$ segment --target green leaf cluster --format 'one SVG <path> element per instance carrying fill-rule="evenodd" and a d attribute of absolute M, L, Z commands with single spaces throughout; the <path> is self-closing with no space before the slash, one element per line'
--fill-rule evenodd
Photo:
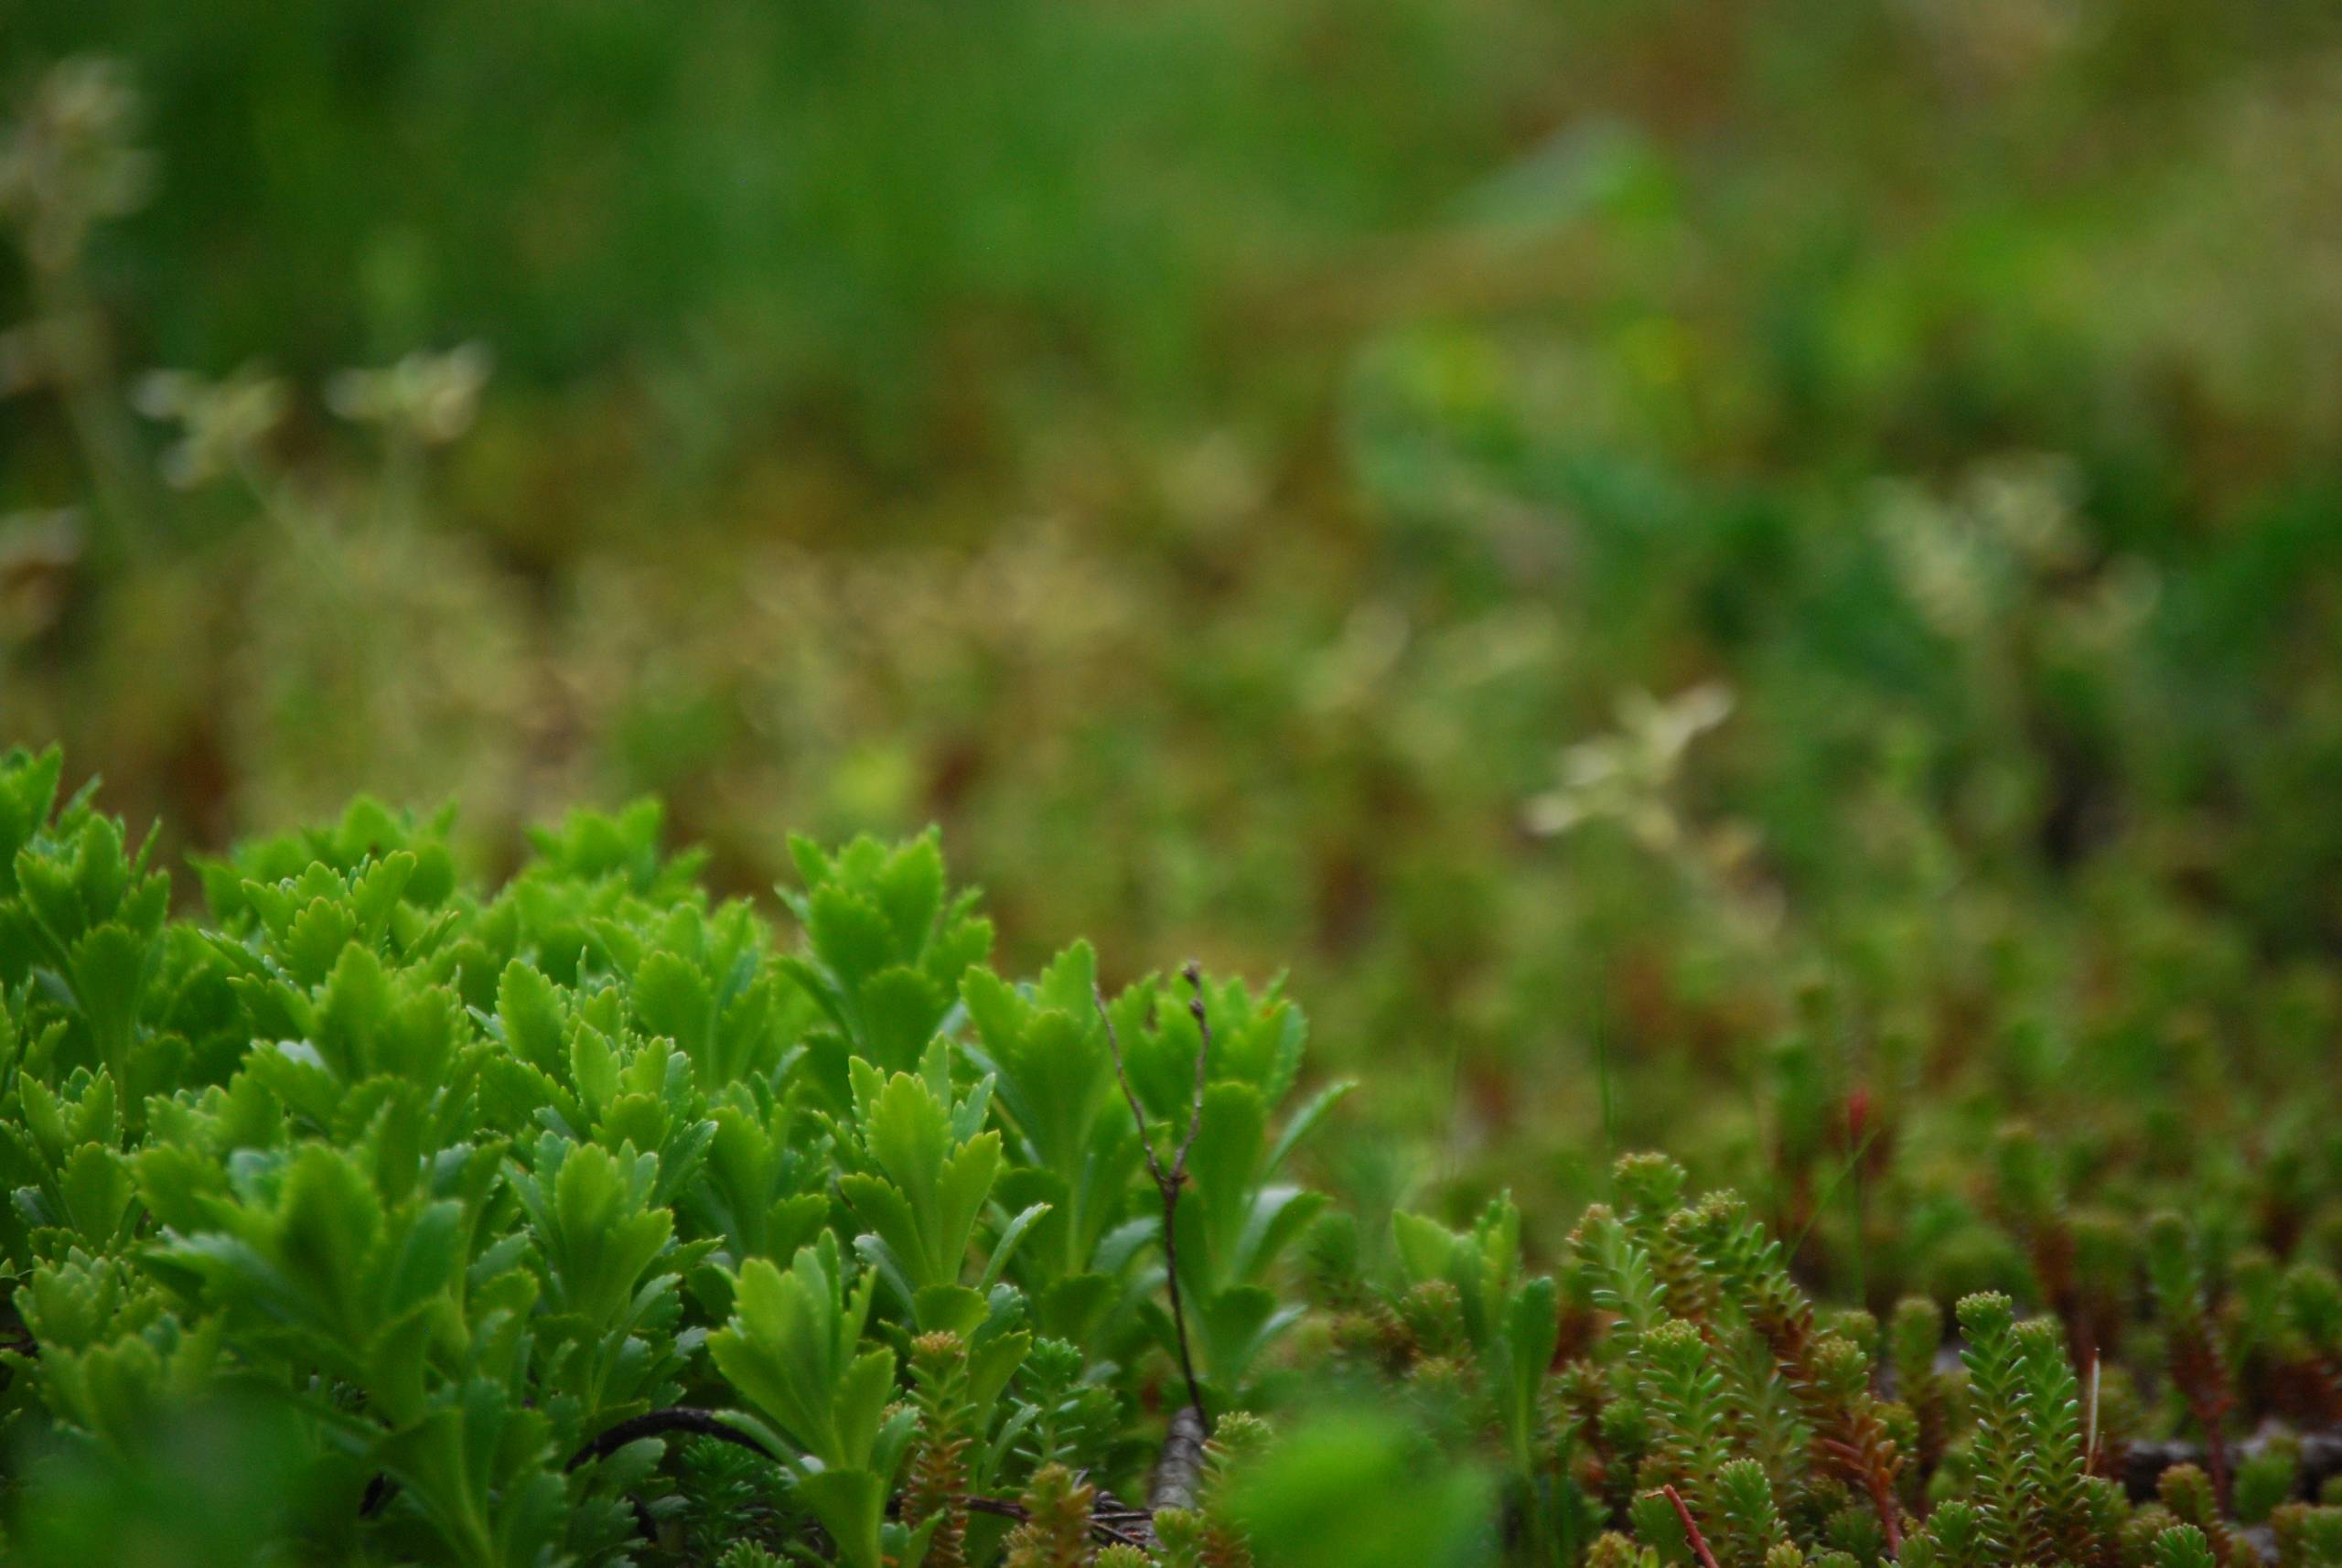
<path fill-rule="evenodd" d="M 86 794 L 60 802 L 55 751 L 0 759 L 0 1391 L 27 1460 L 0 1476 L 29 1518 L 75 1486 L 145 1477 L 185 1491 L 174 1434 L 251 1409 L 285 1482 L 234 1547 L 296 1559 L 529 1568 L 655 1560 L 670 1534 L 831 1555 L 854 1568 L 915 1568 L 943 1519 L 900 1517 L 908 1455 L 961 1454 L 951 1472 L 1013 1495 L 1048 1465 L 1079 1466 L 1137 1490 L 1151 1426 L 1140 1411 L 1173 1367 L 1158 1193 L 1141 1167 L 1139 1138 L 1162 1136 L 1196 1026 L 1152 978 L 1112 1000 L 1151 1117 L 1143 1134 L 1116 1090 L 1089 948 L 1072 947 L 1028 983 L 996 974 L 974 894 L 949 892 L 936 838 L 799 849 L 793 945 L 754 904 L 707 898 L 693 857 L 663 852 L 656 808 L 571 817 L 500 888 L 479 890 L 456 875 L 446 824 L 360 802 L 329 826 L 244 844 L 199 869 L 206 914 L 174 918 L 169 883 Z M 1217 1409 L 1258 1397 L 1261 1355 L 1300 1315 L 1285 1259 L 1325 1200 L 1295 1182 L 1286 1157 L 1332 1101 L 1292 1110 L 1304 1029 L 1290 1002 L 1210 984 L 1215 1049 L 1178 1240 Z M 953 1568 L 997 1555 L 1003 1531 L 953 1530 Z"/>

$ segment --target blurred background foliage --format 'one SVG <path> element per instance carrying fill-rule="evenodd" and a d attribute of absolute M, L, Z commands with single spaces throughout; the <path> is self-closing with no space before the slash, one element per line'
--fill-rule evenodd
<path fill-rule="evenodd" d="M 1370 1201 L 1434 1181 L 1458 1208 L 1509 1183 L 1549 1249 L 1620 1147 L 1657 1142 L 1810 1227 L 1842 1176 L 1968 1158 L 2011 1096 L 2070 1135 L 2079 1167 L 2155 1138 L 2152 1115 L 2090 1127 L 2134 1089 L 2258 1148 L 2271 1086 L 2331 1068 L 2342 857 L 2342 24 L 2321 0 L 708 0 L 704 3 L 0 0 L 0 75 L 13 103 L 0 199 L 15 244 L 0 302 L 0 742 L 57 740 L 174 854 L 335 811 L 352 790 L 459 806 L 468 851 L 491 870 L 563 805 L 660 792 L 725 889 L 763 892 L 783 873 L 785 833 L 943 827 L 956 870 L 985 886 L 1013 969 L 1087 933 L 1125 976 L 1195 951 L 1219 970 L 1292 972 L 1327 1069 L 1375 1074 L 1340 1182 Z M 1853 1208 L 1807 1243 L 1891 1274 Z M 1979 1109 L 1895 1134 L 1981 1072 Z M 2009 1273 L 1992 1258 L 1933 1262 L 1981 1285 Z M 2085 1072 L 2122 1091 L 2096 1101 L 2050 1092 Z"/>

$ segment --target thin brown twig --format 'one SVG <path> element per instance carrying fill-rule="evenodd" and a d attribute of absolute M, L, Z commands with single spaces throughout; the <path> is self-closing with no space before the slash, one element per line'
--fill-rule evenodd
<path fill-rule="evenodd" d="M 1176 1213 L 1179 1194 L 1187 1179 L 1187 1163 L 1198 1132 L 1203 1110 L 1210 1038 L 1199 964 L 1191 959 L 1181 971 L 1191 990 L 1189 1011 L 1198 1026 L 1199 1041 L 1195 1066 L 1194 1093 L 1188 1123 L 1167 1171 L 1155 1154 L 1144 1109 L 1126 1069 L 1122 1047 L 1102 993 L 1093 981 L 1093 1001 L 1104 1027 L 1118 1081 L 1135 1122 L 1146 1166 L 1163 1204 L 1163 1238 L 1169 1302 L 1181 1369 L 1192 1407 L 1208 1425 L 1209 1418 L 1193 1363 L 1185 1317 L 1176 1245 Z"/>

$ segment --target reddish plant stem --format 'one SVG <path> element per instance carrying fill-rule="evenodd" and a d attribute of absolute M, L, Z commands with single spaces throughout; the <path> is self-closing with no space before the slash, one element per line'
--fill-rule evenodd
<path fill-rule="evenodd" d="M 1685 1532 L 1688 1542 L 1703 1568 L 1720 1568 L 1718 1563 L 1683 1499 L 1672 1484 L 1662 1486 L 1662 1492 L 1675 1511 Z"/>
<path fill-rule="evenodd" d="M 2225 1396 L 2199 1400 L 2196 1391 L 2191 1390 L 2188 1398 L 2191 1412 L 2203 1428 L 2205 1434 L 2205 1467 L 2221 1508 L 2229 1507 L 2230 1500 L 2230 1473 L 2223 1423 L 2230 1403 Z"/>

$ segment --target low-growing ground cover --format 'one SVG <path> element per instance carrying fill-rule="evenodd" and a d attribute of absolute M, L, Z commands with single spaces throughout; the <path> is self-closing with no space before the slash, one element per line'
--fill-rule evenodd
<path fill-rule="evenodd" d="M 1473 1564 L 2331 1562 L 2342 1181 L 2335 1041 L 2342 1033 L 2342 12 L 2326 0 L 722 0 L 483 6 L 449 0 L 0 0 L 0 752 L 13 744 L 0 811 L 0 1518 L 30 1563 L 765 1563 L 1359 1568 Z M 644 813 L 528 826 L 650 793 L 680 856 Z M 93 771 L 142 839 L 65 794 Z M 944 890 L 930 822 L 983 906 Z M 1205 979 L 1130 977 L 1194 952 Z"/>
<path fill-rule="evenodd" d="M 1934 1565 L 2342 1563 L 2342 1508 L 2325 1506 L 2342 1403 L 2331 1061 L 2266 1102 L 2267 1144 L 2192 1141 L 2147 1103 L 2145 1137 L 2048 1139 L 2013 1124 L 1974 1163 L 1974 1208 L 1907 1174 L 1856 1103 L 1810 1209 L 1851 1195 L 1882 1247 L 1984 1256 L 2019 1293 L 1912 1294 L 1881 1316 L 1805 1291 L 1806 1230 L 1782 1237 L 1730 1192 L 1696 1193 L 1664 1155 L 1631 1155 L 1550 1256 L 1524 1257 L 1520 1211 L 1500 1198 L 1467 1228 L 1330 1199 L 1306 1178 L 1310 1139 L 1345 1090 L 1306 1084 L 1302 1014 L 1284 993 L 1195 972 L 1101 990 L 1096 956 L 1077 943 L 1029 979 L 997 973 L 976 895 L 949 891 L 936 839 L 797 847 L 785 939 L 753 905 L 708 899 L 694 855 L 664 849 L 655 808 L 571 818 L 492 892 L 457 875 L 445 824 L 371 806 L 198 865 L 203 916 L 173 917 L 169 880 L 85 795 L 60 802 L 55 751 L 0 762 L 0 1224 L 11 1550 L 31 1563 L 838 1563 L 845 1568 L 1458 1564 Z M 1975 1106 L 1909 1108 L 1914 1140 L 1956 1136 Z M 2132 1129 L 2116 1094 L 2098 1125 Z"/>

